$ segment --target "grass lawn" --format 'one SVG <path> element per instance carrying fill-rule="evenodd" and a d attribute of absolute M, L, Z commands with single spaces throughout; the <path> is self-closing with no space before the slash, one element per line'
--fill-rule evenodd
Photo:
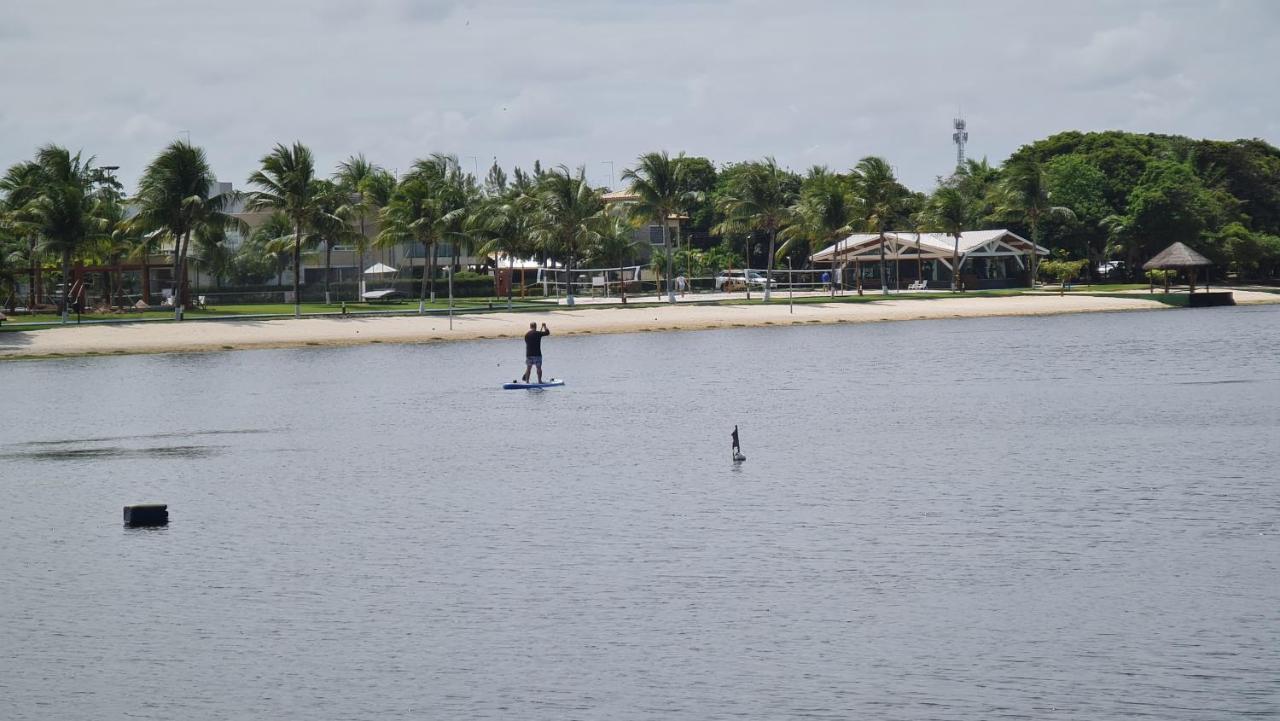
<path fill-rule="evenodd" d="M 295 313 L 293 304 L 238 304 L 216 305 L 203 309 L 187 309 L 184 316 L 189 319 L 212 318 L 234 318 L 240 316 L 291 316 Z M 106 314 L 86 313 L 81 316 L 82 322 L 172 321 L 173 310 L 149 310 L 151 311 Z M 388 303 L 347 303 L 347 311 L 352 314 L 411 314 L 417 311 L 419 302 L 415 299 Z M 41 313 L 33 315 L 17 315 L 9 317 L 0 330 L 27 330 L 47 327 L 51 324 L 60 324 L 60 316 L 53 313 Z M 454 300 L 454 308 L 461 310 L 489 309 L 506 309 L 505 299 L 493 300 L 486 298 L 466 298 Z M 342 304 L 303 303 L 300 308 L 303 315 L 333 315 L 341 313 Z M 434 303 L 427 302 L 426 309 L 433 311 L 447 311 L 448 300 L 438 300 Z M 528 306 L 531 301 L 515 299 L 515 304 Z M 73 313 L 69 318 L 68 325 L 76 325 L 76 317 Z"/>

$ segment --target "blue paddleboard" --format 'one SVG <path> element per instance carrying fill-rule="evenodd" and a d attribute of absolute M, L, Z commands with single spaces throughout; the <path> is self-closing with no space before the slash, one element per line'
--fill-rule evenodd
<path fill-rule="evenodd" d="M 564 379 L 553 379 L 546 382 L 521 382 L 515 381 L 503 384 L 503 389 L 508 390 L 524 389 L 529 390 L 541 389 L 566 385 Z"/>

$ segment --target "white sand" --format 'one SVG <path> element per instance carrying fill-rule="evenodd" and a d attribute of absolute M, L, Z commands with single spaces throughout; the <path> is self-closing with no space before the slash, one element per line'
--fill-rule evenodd
<path fill-rule="evenodd" d="M 681 305 L 644 308 L 557 308 L 536 312 L 455 315 L 452 331 L 445 316 L 368 317 L 214 321 L 160 322 L 56 328 L 0 334 L 0 358 L 60 355 L 202 351 L 318 345 L 348 345 L 374 342 L 407 343 L 521 336 L 531 322 L 547 322 L 555 335 L 701 329 L 798 324 L 1041 315 L 1068 313 L 1162 309 L 1170 307 L 1150 300 L 1078 295 L 1034 295 L 1002 297 L 950 297 L 938 299 L 896 299 L 867 303 L 797 304 L 792 315 L 785 300 L 775 299 L 774 305 Z M 1237 303 L 1280 303 L 1280 294 L 1236 291 Z"/>

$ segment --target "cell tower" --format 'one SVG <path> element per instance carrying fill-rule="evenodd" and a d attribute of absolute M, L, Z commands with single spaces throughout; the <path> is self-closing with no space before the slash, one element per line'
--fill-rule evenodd
<path fill-rule="evenodd" d="M 965 162 L 965 145 L 968 139 L 968 133 L 966 129 L 966 121 L 962 118 L 955 118 L 953 121 L 954 132 L 952 138 L 957 147 L 957 156 L 956 165 L 957 169 L 963 167 Z"/>

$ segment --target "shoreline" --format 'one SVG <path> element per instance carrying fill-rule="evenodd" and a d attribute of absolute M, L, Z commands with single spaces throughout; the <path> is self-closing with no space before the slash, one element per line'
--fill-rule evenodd
<path fill-rule="evenodd" d="M 1168 304 L 1142 298 L 1082 295 L 1044 295 L 993 297 L 896 298 L 858 303 L 802 303 L 791 314 L 787 303 L 740 305 L 735 304 L 654 306 L 640 308 L 556 307 L 543 311 L 501 312 L 455 315 L 451 331 L 447 316 L 416 316 L 235 320 L 185 323 L 147 323 L 74 327 L 0 333 L 0 360 L 34 360 L 50 358 L 305 347 L 335 347 L 383 343 L 407 344 L 521 337 L 529 322 L 547 322 L 556 335 L 578 335 L 849 323 L 861 323 L 968 318 L 1038 316 L 1098 312 L 1176 309 Z M 1237 304 L 1280 304 L 1280 294 L 1235 290 Z"/>

